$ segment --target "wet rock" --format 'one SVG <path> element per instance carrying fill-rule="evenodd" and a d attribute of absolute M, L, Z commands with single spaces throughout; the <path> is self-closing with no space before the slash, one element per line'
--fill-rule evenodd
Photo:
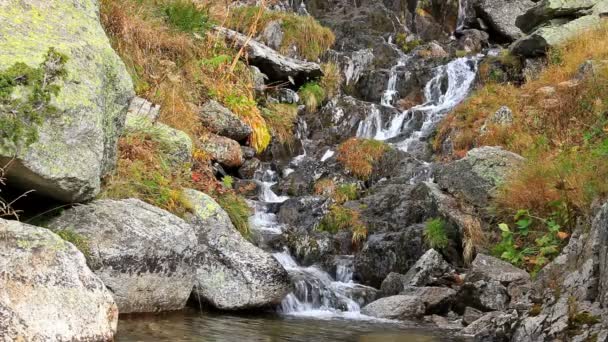
<path fill-rule="evenodd" d="M 492 34 L 496 33 L 496 37 L 500 40 L 513 41 L 523 37 L 524 33 L 516 24 L 518 18 L 525 13 L 536 4 L 529 0 L 496 1 L 492 0 L 479 0 L 474 5 L 476 13 L 490 28 Z"/>
<path fill-rule="evenodd" d="M 436 181 L 440 187 L 455 195 L 480 208 L 484 208 L 490 203 L 496 189 L 504 180 L 508 173 L 517 168 L 523 163 L 524 159 L 520 156 L 511 152 L 506 151 L 499 147 L 490 147 L 486 146 L 470 150 L 465 158 L 456 161 L 439 168 L 436 173 Z"/>
<path fill-rule="evenodd" d="M 375 301 L 362 308 L 361 313 L 368 316 L 386 319 L 398 319 L 403 320 L 420 318 L 424 315 L 425 309 L 425 305 L 418 297 L 411 295 L 398 295 L 389 297 L 382 298 Z"/>
<path fill-rule="evenodd" d="M 209 134 L 201 139 L 200 144 L 201 149 L 209 153 L 212 159 L 213 160 L 228 168 L 238 168 L 243 164 L 244 160 L 241 148 L 238 142 L 228 138 L 213 134 Z"/>
<path fill-rule="evenodd" d="M 193 143 L 190 137 L 184 132 L 173 128 L 159 122 L 155 122 L 150 120 L 148 115 L 143 112 L 139 112 L 139 114 L 132 113 L 128 113 L 125 125 L 125 134 L 144 134 L 159 144 L 161 150 L 167 161 L 177 167 L 183 167 L 183 165 L 191 161 L 193 152 Z"/>
<path fill-rule="evenodd" d="M 517 281 L 523 281 L 525 282 L 530 280 L 530 275 L 525 271 L 516 267 L 505 261 L 483 254 L 478 254 L 474 260 L 468 273 L 466 279 L 467 282 L 475 282 L 479 280 L 491 281 L 495 281 L 505 284 Z"/>
<path fill-rule="evenodd" d="M 480 52 L 485 48 L 489 46 L 489 34 L 483 31 L 478 30 L 474 29 L 467 29 L 456 32 L 456 37 L 458 40 L 458 49 L 463 51 L 476 53 Z"/>
<path fill-rule="evenodd" d="M 279 53 L 265 45 L 253 40 L 248 39 L 248 37 L 235 31 L 230 30 L 222 27 L 216 26 L 215 31 L 232 43 L 238 48 L 244 47 L 250 64 L 256 66 L 265 74 L 269 77 L 269 81 L 274 82 L 285 82 L 294 83 L 295 86 L 299 86 L 305 83 L 309 80 L 322 76 L 322 72 L 320 66 L 315 63 L 302 61 L 280 55 Z"/>
<path fill-rule="evenodd" d="M 451 288 L 443 287 L 406 287 L 401 294 L 417 297 L 422 301 L 425 307 L 425 314 L 446 314 L 450 309 L 457 292 Z"/>
<path fill-rule="evenodd" d="M 484 314 L 483 312 L 474 308 L 470 307 L 467 306 L 464 311 L 462 322 L 465 326 L 469 325 L 474 322 L 481 318 Z"/>
<path fill-rule="evenodd" d="M 121 313 L 169 311 L 182 309 L 191 292 L 194 281 L 195 234 L 192 227 L 179 218 L 167 212 L 136 199 L 125 200 L 100 200 L 66 210 L 48 226 L 55 230 L 70 230 L 80 235 L 89 242 L 90 250 L 88 264 L 113 294 Z"/>
<path fill-rule="evenodd" d="M 246 124 L 235 114 L 214 100 L 210 100 L 203 105 L 199 113 L 199 116 L 201 120 L 209 130 L 209 131 L 218 135 L 226 137 L 233 140 L 240 141 L 247 139 L 252 132 L 251 127 Z"/>
<path fill-rule="evenodd" d="M 135 96 L 131 79 L 122 61 L 112 48 L 100 22 L 98 1 L 86 0 L 65 1 L 59 0 L 33 0 L 26 3 L 15 1 L 1 1 L 0 6 L 0 70 L 5 70 L 20 62 L 37 69 L 51 47 L 68 58 L 65 66 L 67 77 L 55 81 L 58 91 L 57 95 L 52 97 L 52 103 L 56 110 L 52 117 L 44 115 L 42 125 L 32 125 L 39 135 L 37 141 L 27 147 L 23 146 L 17 149 L 13 142 L 3 141 L 0 145 L 0 165 L 4 165 L 16 156 L 6 176 L 14 185 L 65 202 L 79 202 L 93 199 L 100 192 L 100 179 L 112 171 L 116 162 L 118 139 L 122 132 L 129 102 Z"/>
<path fill-rule="evenodd" d="M 291 285 L 288 274 L 273 256 L 250 243 L 236 230 L 226 212 L 210 197 L 198 191 L 187 189 L 183 192 L 184 198 L 192 205 L 192 214 L 187 216 L 187 221 L 194 227 L 198 244 L 197 254 L 195 258 L 196 266 L 196 280 L 192 296 L 194 300 L 208 303 L 218 309 L 225 310 L 241 310 L 278 305 L 291 289 Z"/>
<path fill-rule="evenodd" d="M 70 341 L 88 340 L 93 341 L 112 341 L 117 328 L 118 310 L 111 293 L 106 288 L 101 280 L 87 267 L 85 258 L 81 252 L 70 243 L 64 241 L 49 230 L 13 221 L 0 220 L 0 259 L 0 274 L 2 274 L 0 297 L 0 329 L 3 341 L 49 341 L 53 340 Z"/>
<path fill-rule="evenodd" d="M 462 335 L 476 342 L 488 342 L 509 341 L 513 330 L 512 326 L 517 317 L 517 313 L 508 313 L 498 311 L 494 312 L 490 312 L 486 314 L 466 327 L 461 332 Z"/>
<path fill-rule="evenodd" d="M 441 278 L 454 271 L 452 268 L 437 251 L 433 249 L 429 249 L 425 254 L 420 257 L 416 262 L 408 271 L 402 279 L 405 286 L 426 286 L 436 284 L 439 280 Z"/>
<path fill-rule="evenodd" d="M 239 168 L 238 173 L 239 177 L 243 178 L 244 179 L 253 179 L 254 176 L 256 172 L 259 168 L 261 164 L 260 160 L 256 158 L 252 158 L 245 161 L 241 167 Z"/>
<path fill-rule="evenodd" d="M 419 257 L 423 255 L 425 249 L 422 239 L 422 232 L 425 225 L 413 225 L 398 232 L 374 234 L 369 236 L 362 249 L 355 257 L 355 268 L 357 277 L 364 284 L 378 288 L 389 273 L 394 272 L 399 272 L 403 273 L 413 265 Z"/>

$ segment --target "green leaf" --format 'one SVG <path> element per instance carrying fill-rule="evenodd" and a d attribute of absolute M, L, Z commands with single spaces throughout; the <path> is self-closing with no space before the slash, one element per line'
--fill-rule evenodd
<path fill-rule="evenodd" d="M 499 229 L 504 232 L 510 232 L 509 226 L 507 224 L 503 223 L 499 224 Z"/>

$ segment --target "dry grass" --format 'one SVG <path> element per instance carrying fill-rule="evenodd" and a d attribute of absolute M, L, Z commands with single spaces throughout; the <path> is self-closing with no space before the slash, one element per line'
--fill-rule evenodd
<path fill-rule="evenodd" d="M 376 140 L 352 138 L 342 143 L 338 148 L 338 161 L 351 173 L 356 177 L 364 181 L 369 179 L 373 171 L 375 165 L 384 155 L 388 151 L 389 147 L 386 143 Z"/>
<path fill-rule="evenodd" d="M 325 91 L 327 99 L 333 97 L 339 93 L 341 84 L 343 80 L 340 68 L 336 63 L 329 62 L 321 65 L 323 76 L 320 81 L 320 85 Z"/>

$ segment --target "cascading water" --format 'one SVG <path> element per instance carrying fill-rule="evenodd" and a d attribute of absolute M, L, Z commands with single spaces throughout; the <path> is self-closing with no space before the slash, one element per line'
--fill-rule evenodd
<path fill-rule="evenodd" d="M 456 30 L 462 29 L 464 27 L 466 19 L 467 14 L 468 0 L 459 0 L 459 9 L 457 21 L 457 28 Z"/>
<path fill-rule="evenodd" d="M 464 57 L 456 59 L 445 65 L 435 69 L 435 76 L 426 84 L 424 93 L 426 102 L 394 116 L 386 127 L 378 110 L 372 111 L 368 117 L 360 123 L 357 133 L 358 137 L 380 140 L 386 140 L 401 137 L 400 141 L 395 145 L 406 152 L 414 141 L 419 141 L 428 137 L 443 116 L 466 98 L 474 82 L 477 72 L 477 59 Z M 416 121 L 421 121 L 421 125 L 416 125 Z"/>

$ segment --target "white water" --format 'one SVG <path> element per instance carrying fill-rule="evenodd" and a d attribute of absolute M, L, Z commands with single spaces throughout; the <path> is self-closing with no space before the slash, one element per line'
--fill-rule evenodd
<path fill-rule="evenodd" d="M 395 98 L 398 94 L 396 87 L 398 79 L 398 72 L 401 67 L 405 66 L 407 59 L 406 57 L 403 57 L 398 60 L 397 64 L 392 67 L 389 74 L 389 78 L 387 88 L 383 94 L 381 101 L 381 105 L 393 107 L 394 102 Z"/>
<path fill-rule="evenodd" d="M 461 29 L 464 26 L 466 18 L 466 12 L 468 4 L 468 0 L 459 0 L 459 9 L 457 21 L 457 30 Z"/>
<path fill-rule="evenodd" d="M 383 121 L 379 110 L 372 111 L 368 117 L 359 124 L 357 135 L 359 137 L 380 140 L 386 140 L 394 138 L 404 133 L 410 121 L 416 120 L 415 113 L 420 113 L 424 116 L 421 128 L 413 132 L 402 141 L 396 144 L 401 149 L 407 151 L 412 142 L 427 138 L 444 115 L 464 100 L 469 93 L 476 77 L 477 69 L 477 60 L 464 57 L 456 59 L 446 65 L 435 68 L 435 76 L 425 85 L 425 103 L 411 108 L 394 116 L 386 127 Z"/>
<path fill-rule="evenodd" d="M 324 154 L 321 159 L 321 162 L 325 162 L 327 160 L 331 158 L 335 155 L 335 152 L 331 150 L 327 150 Z"/>

